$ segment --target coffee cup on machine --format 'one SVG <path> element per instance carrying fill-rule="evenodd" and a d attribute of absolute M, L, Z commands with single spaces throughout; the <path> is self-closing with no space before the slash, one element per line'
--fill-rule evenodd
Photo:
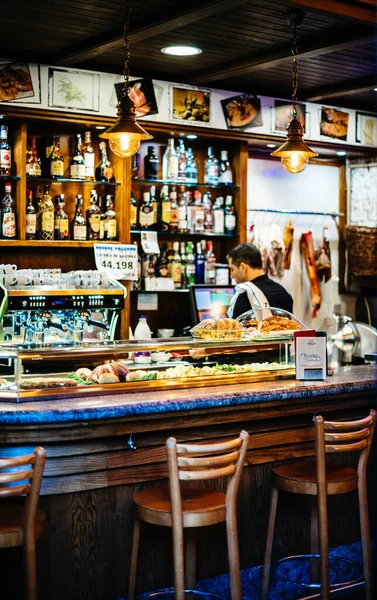
<path fill-rule="evenodd" d="M 13 274 L 12 274 L 6 273 L 8 274 L 0 274 L 0 284 L 6 287 L 9 287 L 15 285 L 17 281 L 17 277 Z"/>
<path fill-rule="evenodd" d="M 13 264 L 1 264 L 0 267 L 0 273 L 6 274 L 10 274 L 17 270 L 17 265 Z"/>
<path fill-rule="evenodd" d="M 17 273 L 15 274 L 16 280 L 16 285 L 19 287 L 29 286 L 31 284 L 32 280 L 32 278 L 23 273 Z"/>

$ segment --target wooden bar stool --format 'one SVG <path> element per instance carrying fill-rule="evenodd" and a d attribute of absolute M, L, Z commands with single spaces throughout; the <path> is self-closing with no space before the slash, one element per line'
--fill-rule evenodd
<path fill-rule="evenodd" d="M 166 441 L 168 463 L 169 487 L 148 489 L 137 494 L 134 499 L 136 511 L 134 524 L 128 600 L 134 600 L 140 529 L 140 521 L 172 528 L 175 596 L 175 600 L 184 600 L 185 596 L 184 539 L 182 530 L 186 529 L 186 570 L 187 588 L 195 589 L 195 532 L 193 528 L 206 526 L 226 521 L 230 576 L 232 600 L 242 600 L 236 508 L 236 498 L 247 448 L 248 432 L 241 431 L 240 436 L 234 440 L 205 445 L 195 444 L 177 444 L 176 439 L 171 437 Z M 210 480 L 230 476 L 226 494 L 204 488 L 180 486 L 180 480 L 189 481 Z"/>
<path fill-rule="evenodd" d="M 45 514 L 37 509 L 46 456 L 46 452 L 43 448 L 37 447 L 32 455 L 0 460 L 0 499 L 27 495 L 24 505 L 0 501 L 0 548 L 8 548 L 22 545 L 23 551 L 25 583 L 27 600 L 37 600 L 36 561 L 35 541 L 42 535 L 44 526 Z M 30 467 L 25 469 L 9 472 L 4 472 L 5 470 L 14 469 L 20 467 Z"/>
<path fill-rule="evenodd" d="M 369 416 L 360 420 L 344 422 L 334 422 L 326 421 L 320 416 L 315 417 L 315 431 L 316 461 L 297 461 L 274 468 L 267 538 L 262 577 L 262 587 L 261 600 L 266 600 L 268 596 L 269 577 L 278 495 L 280 489 L 292 493 L 317 496 L 318 516 L 317 528 L 319 535 L 320 584 L 322 600 L 328 600 L 330 596 L 328 543 L 328 526 L 327 495 L 342 494 L 358 490 L 363 561 L 366 595 L 366 600 L 372 600 L 372 568 L 366 480 L 366 468 L 372 442 L 376 419 L 376 411 L 371 410 Z M 330 465 L 326 465 L 326 453 L 342 453 L 360 451 L 357 470 L 353 468 Z"/>

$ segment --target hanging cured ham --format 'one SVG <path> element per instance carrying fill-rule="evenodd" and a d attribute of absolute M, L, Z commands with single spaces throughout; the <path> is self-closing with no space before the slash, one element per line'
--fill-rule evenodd
<path fill-rule="evenodd" d="M 323 233 L 322 242 L 320 246 L 317 250 L 315 255 L 316 263 L 316 268 L 319 280 L 327 282 L 331 279 L 331 254 L 330 245 L 327 234 L 328 228 L 324 226 Z"/>
<path fill-rule="evenodd" d="M 293 242 L 294 227 L 293 226 L 292 220 L 289 220 L 287 224 L 284 229 L 283 240 L 285 249 L 284 254 L 284 269 L 289 270 L 290 268 L 292 252 Z"/>
<path fill-rule="evenodd" d="M 310 290 L 310 301 L 313 309 L 312 313 L 312 317 L 316 317 L 317 312 L 321 305 L 321 293 L 316 269 L 315 262 L 315 253 L 312 233 L 311 231 L 303 233 L 300 239 L 300 251 L 306 266 L 306 269 L 309 280 Z"/>

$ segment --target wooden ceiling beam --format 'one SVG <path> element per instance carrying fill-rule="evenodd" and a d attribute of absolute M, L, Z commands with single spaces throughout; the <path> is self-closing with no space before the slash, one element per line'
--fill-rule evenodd
<path fill-rule="evenodd" d="M 255 54 L 243 59 L 229 62 L 217 67 L 214 66 L 208 69 L 191 73 L 189 80 L 192 83 L 202 84 L 207 85 L 212 82 L 219 80 L 238 76 L 257 71 L 275 67 L 280 64 L 291 61 L 291 46 L 285 46 L 268 52 Z M 374 28 L 362 28 L 348 27 L 338 31 L 324 35 L 318 34 L 314 37 L 303 39 L 298 41 L 299 50 L 298 59 L 317 57 L 346 49 L 363 45 L 374 42 L 376 38 Z"/>
<path fill-rule="evenodd" d="M 212 0 L 204 3 L 196 1 L 191 3 L 185 3 L 185 10 L 170 14 L 165 11 L 148 22 L 145 18 L 139 23 L 131 23 L 130 43 L 132 44 L 146 40 L 212 16 L 231 9 L 242 4 L 246 4 L 249 0 Z M 118 49 L 123 45 L 123 26 L 91 38 L 82 43 L 64 49 L 47 59 L 50 64 L 69 66 L 95 58 L 102 54 Z"/>
<path fill-rule="evenodd" d="M 363 77 L 336 84 L 338 85 L 327 86 L 306 91 L 303 95 L 303 100 L 315 102 L 331 98 L 334 98 L 352 95 L 360 93 L 372 91 L 377 85 L 377 75 L 372 75 L 370 76 Z"/>
<path fill-rule="evenodd" d="M 354 20 L 366 23 L 377 23 L 377 13 L 375 0 L 356 0 L 351 1 L 345 0 L 289 0 L 289 4 L 309 11 L 320 12 Z"/>

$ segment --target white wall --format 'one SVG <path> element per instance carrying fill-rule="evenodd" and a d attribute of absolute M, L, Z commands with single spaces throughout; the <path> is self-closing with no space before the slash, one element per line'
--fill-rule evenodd
<path fill-rule="evenodd" d="M 256 223 L 257 234 L 266 236 L 272 224 L 280 227 L 281 235 L 290 217 L 294 223 L 294 243 L 290 270 L 284 272 L 283 278 L 273 278 L 286 288 L 294 299 L 294 314 L 309 326 L 318 328 L 326 317 L 332 314 L 334 305 L 341 303 L 344 313 L 354 317 L 354 299 L 338 295 L 338 237 L 336 225 L 333 218 L 321 216 L 291 215 L 283 215 L 268 213 L 248 212 L 248 223 Z M 255 208 L 294 210 L 322 212 L 339 212 L 339 168 L 320 165 L 309 165 L 302 173 L 295 175 L 287 173 L 279 162 L 266 159 L 249 158 L 248 163 L 248 209 Z M 322 238 L 322 229 L 327 226 L 331 249 L 332 267 L 332 278 L 326 283 L 321 282 L 322 303 L 316 318 L 312 318 L 312 308 L 310 304 L 309 285 L 305 267 L 300 255 L 299 242 L 302 233 L 312 230 L 315 246 Z"/>

